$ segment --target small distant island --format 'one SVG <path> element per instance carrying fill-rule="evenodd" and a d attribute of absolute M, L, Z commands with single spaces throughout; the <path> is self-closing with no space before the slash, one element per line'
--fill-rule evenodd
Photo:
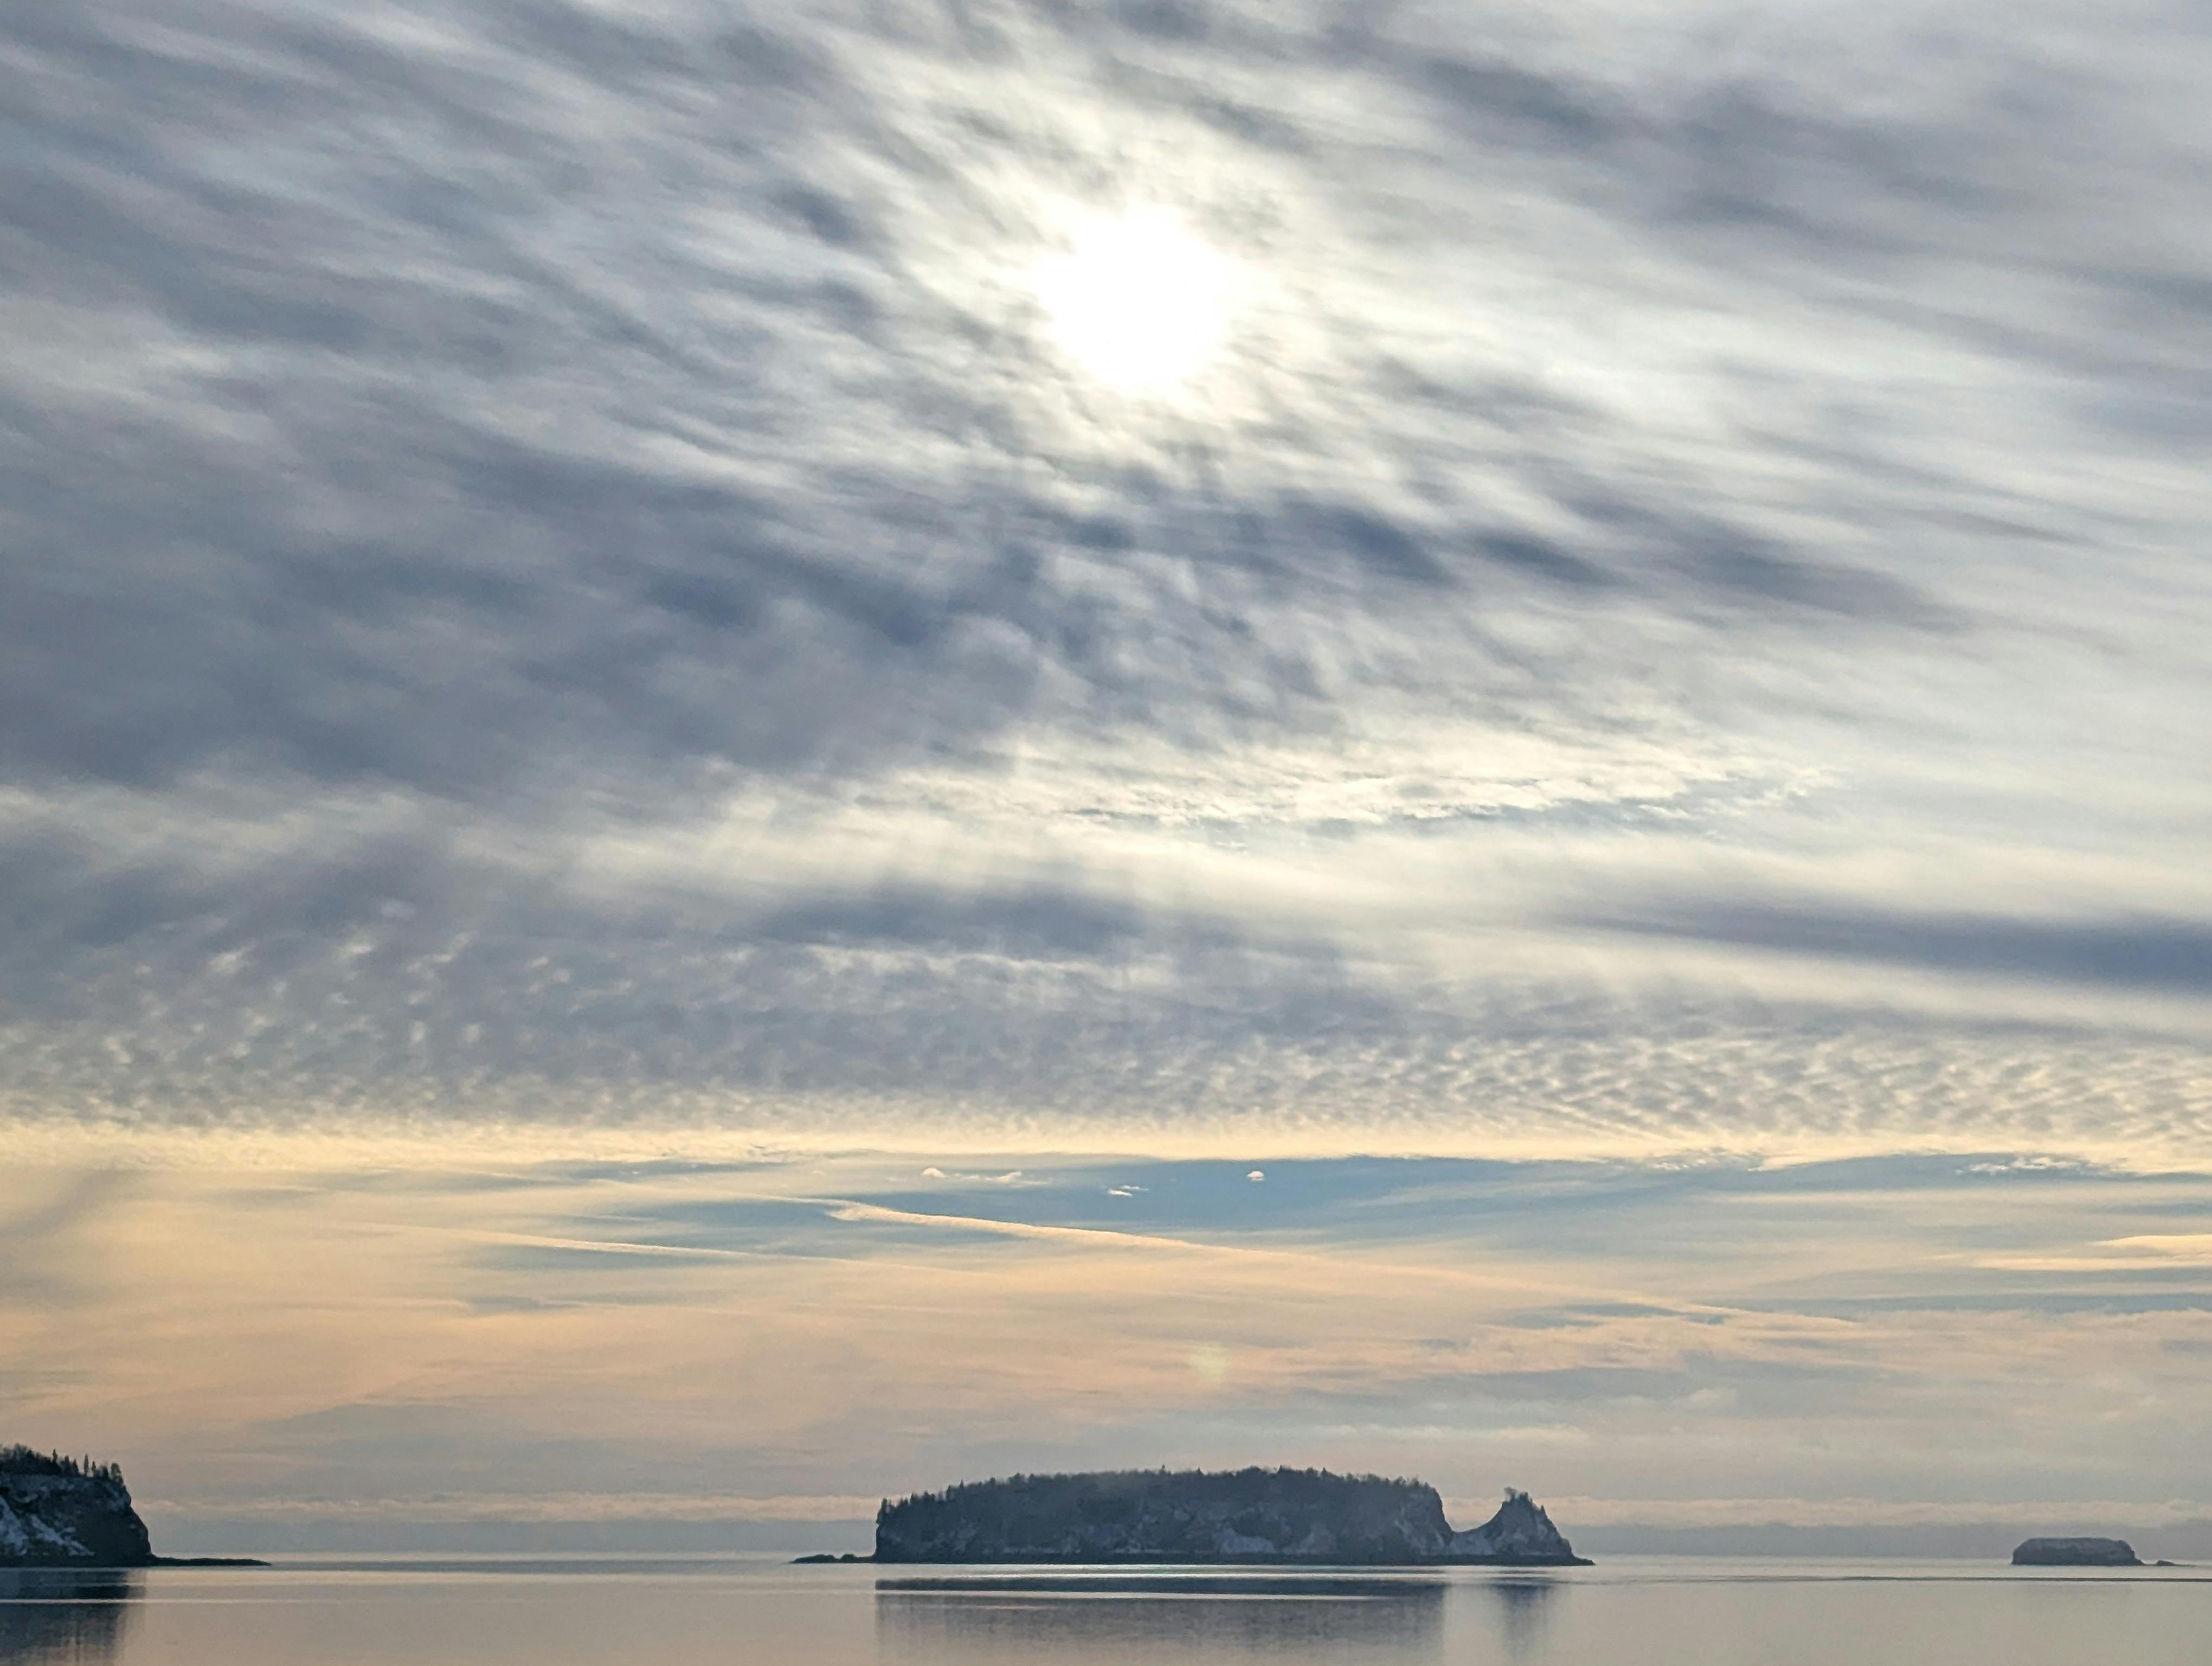
<path fill-rule="evenodd" d="M 13 1445 L 0 1448 L 0 1568 L 266 1566 L 249 1559 L 177 1559 L 155 1555 L 146 1526 L 136 1512 L 118 1466 Z"/>
<path fill-rule="evenodd" d="M 883 1504 L 878 1513 L 872 1561 L 879 1563 L 1131 1563 L 1216 1564 L 1587 1566 L 1528 1493 L 1509 1489 L 1502 1507 L 1481 1527 L 1457 1531 L 1448 1523 L 1437 1489 L 1419 1481 L 1337 1474 L 1323 1470 L 1254 1468 L 1235 1472 L 1127 1471 L 1015 1477 L 966 1484 Z M 859 1560 L 858 1557 L 814 1557 L 805 1560 Z"/>
<path fill-rule="evenodd" d="M 2128 1541 L 2099 1537 L 2035 1537 L 2024 1541 L 2012 1553 L 2012 1565 L 2024 1566 L 2143 1566 Z"/>

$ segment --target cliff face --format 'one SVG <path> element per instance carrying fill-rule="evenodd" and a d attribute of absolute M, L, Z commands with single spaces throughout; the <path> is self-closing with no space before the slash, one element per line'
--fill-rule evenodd
<path fill-rule="evenodd" d="M 134 1509 L 118 1470 L 12 1448 L 0 1450 L 0 1566 L 128 1566 L 149 1565 L 153 1560 L 147 1529 Z"/>
<path fill-rule="evenodd" d="M 1466 1561 L 1559 1565 L 1577 1560 L 1540 1510 L 1519 1493 L 1484 1528 L 1455 1535 L 1434 1488 L 1416 1481 L 1256 1468 L 1227 1474 L 1142 1472 L 1037 1476 L 967 1484 L 884 1505 L 878 1516 L 875 1560 L 886 1562 L 1280 1562 L 1398 1565 Z"/>
<path fill-rule="evenodd" d="M 1573 1564 L 1580 1561 L 1544 1510 L 1525 1493 L 1508 1488 L 1504 1505 L 1483 1527 L 1453 1535 L 1447 1554 L 1449 1560 L 1522 1565 Z"/>

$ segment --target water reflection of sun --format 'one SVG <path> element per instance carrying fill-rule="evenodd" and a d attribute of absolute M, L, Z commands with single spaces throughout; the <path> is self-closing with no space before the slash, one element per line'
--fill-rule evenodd
<path fill-rule="evenodd" d="M 1166 391 L 1200 371 L 1222 347 L 1237 301 L 1236 265 L 1164 210 L 1141 210 L 1088 218 L 1077 225 L 1066 249 L 1037 264 L 1030 280 L 1061 353 L 1096 380 L 1124 392 L 1146 395 Z"/>

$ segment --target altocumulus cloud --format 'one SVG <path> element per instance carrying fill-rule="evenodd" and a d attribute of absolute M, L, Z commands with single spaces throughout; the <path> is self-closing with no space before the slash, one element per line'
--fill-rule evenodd
<path fill-rule="evenodd" d="M 2208 39 L 2190 6 L 1743 8 L 922 5 L 56 0 L 2 24 L 0 758 L 0 1044 L 16 1125 L 238 1126 L 369 1116 L 718 1125 L 768 1137 L 970 1128 L 986 1144 L 1455 1148 L 2045 1146 L 2196 1161 L 2209 1149 L 2206 578 Z M 1057 344 L 1032 275 L 1121 212 L 1168 216 L 1242 284 L 1212 358 L 1165 391 L 1096 380 Z"/>

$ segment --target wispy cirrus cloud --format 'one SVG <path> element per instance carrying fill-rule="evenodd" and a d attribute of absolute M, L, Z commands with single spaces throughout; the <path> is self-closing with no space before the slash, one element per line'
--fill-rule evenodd
<path fill-rule="evenodd" d="M 1593 1529 L 1675 1532 L 1758 1523 L 1905 1531 L 2054 1518 L 2172 1524 L 2203 1491 L 2201 1370 L 2212 1348 L 2201 1262 L 2112 1239 L 2191 1243 L 2211 1201 L 2202 1176 L 2144 1177 L 1985 1157 L 1865 1159 L 1802 1165 L 1339 1159 L 1249 1163 L 1058 1159 L 1029 1168 L 1023 1187 L 902 1157 L 792 1153 L 779 1160 L 146 1172 L 96 1201 L 66 1173 L 11 1170 L 2 1249 L 37 1231 L 40 1207 L 75 1198 L 95 1216 L 66 1310 L 13 1289 L 0 1303 L 0 1341 L 42 1371 L 0 1379 L 10 1422 L 115 1453 L 180 1531 L 424 1531 L 457 1525 L 857 1522 L 855 1501 L 981 1473 L 1124 1462 L 1316 1462 L 1421 1472 L 1462 1501 L 1526 1485 Z"/>

